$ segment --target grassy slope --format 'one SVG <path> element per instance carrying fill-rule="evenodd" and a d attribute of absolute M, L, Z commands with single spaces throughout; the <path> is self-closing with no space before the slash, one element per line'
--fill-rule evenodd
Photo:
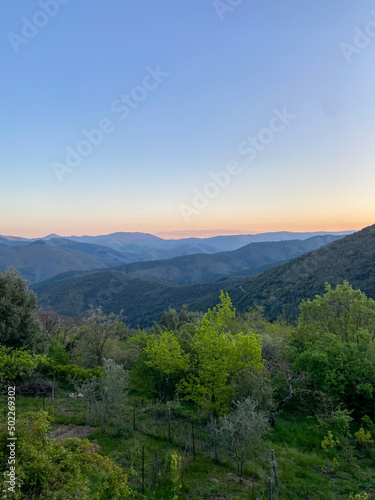
<path fill-rule="evenodd" d="M 204 438 L 199 421 L 190 405 L 184 403 L 180 408 L 173 410 L 172 431 L 172 443 L 168 444 L 166 410 L 164 406 L 143 402 L 137 413 L 137 431 L 132 433 L 132 406 L 129 401 L 124 413 L 121 427 L 127 429 L 128 436 L 119 437 L 114 434 L 114 428 L 110 428 L 108 434 L 104 435 L 98 430 L 88 438 L 102 446 L 101 453 L 109 456 L 129 471 L 130 486 L 137 492 L 141 492 L 141 447 L 145 446 L 145 477 L 147 485 L 151 481 L 156 452 L 161 461 L 168 463 L 171 450 L 184 455 L 184 468 L 183 485 L 179 499 L 204 499 L 225 498 L 229 500 L 251 499 L 251 482 L 249 478 L 254 477 L 254 497 L 267 498 L 267 479 L 270 474 L 269 454 L 272 447 L 275 452 L 280 483 L 280 499 L 301 500 L 328 500 L 347 499 L 350 492 L 370 491 L 375 481 L 374 464 L 369 460 L 363 459 L 350 469 L 341 468 L 334 472 L 327 468 L 325 456 L 320 447 L 322 435 L 313 430 L 313 421 L 304 414 L 292 414 L 285 412 L 278 418 L 274 429 L 265 440 L 263 453 L 246 466 L 244 484 L 239 483 L 232 463 L 225 459 L 216 465 Z M 65 392 L 59 390 L 55 403 L 55 423 L 84 425 L 87 418 L 87 409 L 84 401 L 68 399 Z M 153 497 L 145 497 L 165 500 L 173 497 L 173 488 L 167 477 L 167 466 L 160 469 L 159 484 Z M 42 399 L 20 397 L 17 401 L 18 413 L 42 408 Z M 196 450 L 196 459 L 194 462 L 190 446 L 186 446 L 189 436 L 191 418 L 195 418 Z M 46 400 L 46 407 L 51 403 Z M 214 496 L 220 494 L 225 497 Z M 374 494 L 369 498 L 375 498 Z"/>

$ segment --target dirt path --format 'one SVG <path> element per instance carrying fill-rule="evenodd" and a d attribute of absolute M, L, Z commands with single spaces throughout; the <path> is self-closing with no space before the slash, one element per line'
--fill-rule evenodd
<path fill-rule="evenodd" d="M 48 435 L 48 437 L 53 439 L 58 442 L 62 440 L 62 439 L 74 437 L 75 438 L 84 438 L 99 429 L 97 427 L 81 426 L 71 424 L 69 425 L 59 425 L 54 428 Z"/>

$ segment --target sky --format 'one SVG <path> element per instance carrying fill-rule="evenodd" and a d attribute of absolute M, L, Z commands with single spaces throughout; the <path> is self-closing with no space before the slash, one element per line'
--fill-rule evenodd
<path fill-rule="evenodd" d="M 105 234 L 117 231 L 137 231 L 173 235 L 195 235 L 227 233 L 251 233 L 282 230 L 301 231 L 359 229 L 375 222 L 374 170 L 375 96 L 375 2 L 364 0 L 186 0 L 44 0 L 21 2 L 1 1 L 0 158 L 0 234 L 40 237 L 53 232 L 63 235 Z"/>

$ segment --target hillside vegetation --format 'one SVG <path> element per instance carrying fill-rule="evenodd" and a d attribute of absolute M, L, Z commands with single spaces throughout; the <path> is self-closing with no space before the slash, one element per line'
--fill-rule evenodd
<path fill-rule="evenodd" d="M 78 316 L 86 313 L 91 305 L 95 307 L 102 307 L 106 313 L 123 311 L 124 319 L 129 326 L 134 327 L 140 326 L 144 327 L 152 325 L 154 321 L 158 321 L 165 310 L 170 306 L 179 308 L 190 301 L 193 295 L 199 293 L 200 288 L 202 294 L 213 293 L 218 296 L 222 287 L 222 282 L 184 286 L 183 287 L 150 278 L 144 278 L 110 270 L 87 274 L 83 276 L 43 283 L 33 286 L 33 290 L 38 294 L 38 304 L 45 308 L 54 310 L 60 314 L 74 316 Z"/>
<path fill-rule="evenodd" d="M 341 238 L 337 236 L 328 235 L 326 236 L 318 236 L 304 240 L 295 240 L 272 242 L 251 243 L 239 249 L 228 252 L 222 252 L 214 254 L 204 254 L 188 255 L 166 260 L 133 263 L 121 266 L 117 270 L 130 274 L 155 278 L 181 285 L 216 281 L 234 275 L 241 275 L 242 271 L 248 273 L 255 269 L 267 266 L 271 267 L 277 263 L 291 259 Z"/>
<path fill-rule="evenodd" d="M 275 319 L 279 316 L 287 320 L 294 320 L 298 314 L 298 306 L 302 299 L 312 298 L 317 294 L 323 293 L 326 281 L 333 286 L 346 280 L 354 287 L 360 289 L 370 297 L 375 299 L 375 224 L 333 243 L 280 265 L 257 276 L 246 279 L 241 282 L 241 286 L 224 287 L 230 294 L 235 305 L 242 312 L 255 305 L 263 306 L 266 316 L 271 319 Z M 194 301 L 194 307 L 203 310 L 207 307 L 212 307 L 217 297 L 213 296 Z"/>
<path fill-rule="evenodd" d="M 240 311 L 245 311 L 256 305 L 262 306 L 268 318 L 274 319 L 279 316 L 291 321 L 295 320 L 298 314 L 298 305 L 302 299 L 313 298 L 315 294 L 323 293 L 325 281 L 333 285 L 345 280 L 364 291 L 369 296 L 375 298 L 375 225 L 279 265 L 256 276 L 243 278 L 239 277 L 217 282 L 178 286 L 159 281 L 127 275 L 117 270 L 109 272 L 97 272 L 81 277 L 74 277 L 55 282 L 36 285 L 34 289 L 38 293 L 40 305 L 53 308 L 64 314 L 76 315 L 88 309 L 90 304 L 97 306 L 102 305 L 105 311 L 117 313 L 123 309 L 129 325 L 151 326 L 154 321 L 158 321 L 162 313 L 169 307 L 178 309 L 184 304 L 197 311 L 204 311 L 214 306 L 217 302 L 220 290 L 228 291 L 235 307 Z M 102 296 L 109 297 L 103 303 L 99 302 Z"/>
<path fill-rule="evenodd" d="M 105 314 L 101 308 L 91 308 L 86 315 L 74 318 L 61 316 L 52 311 L 36 310 L 36 296 L 14 270 L 0 275 L 0 382 L 4 415 L 16 408 L 17 417 L 15 430 L 0 421 L 0 457 L 9 457 L 9 430 L 17 439 L 17 499 L 22 500 L 124 500 L 132 498 L 156 500 L 243 500 L 253 498 L 304 500 L 365 500 L 375 498 L 375 408 L 373 395 L 375 390 L 375 301 L 345 282 L 335 287 L 327 286 L 321 295 L 301 303 L 296 326 L 266 319 L 259 306 L 244 314 L 236 312 L 229 295 L 222 291 L 215 307 L 201 314 L 186 309 L 166 311 L 158 324 L 144 330 L 128 328 L 120 314 Z M 0 460 L 0 487 L 8 490 L 6 460 Z M 171 291 L 190 288 L 164 284 Z M 145 280 L 123 274 L 129 280 Z M 97 273 L 112 276 L 113 271 Z"/>

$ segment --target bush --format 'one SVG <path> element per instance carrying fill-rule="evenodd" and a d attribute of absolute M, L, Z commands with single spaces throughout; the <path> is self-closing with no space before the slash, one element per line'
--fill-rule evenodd
<path fill-rule="evenodd" d="M 126 473 L 108 458 L 100 455 L 95 450 L 94 445 L 86 439 L 69 438 L 56 442 L 47 438 L 47 434 L 50 429 L 52 419 L 46 412 L 42 411 L 38 413 L 27 413 L 17 420 L 17 460 L 16 464 L 17 478 L 17 489 L 9 495 L 16 500 L 29 500 L 33 499 L 54 500 L 103 500 L 124 498 L 128 493 Z M 6 459 L 9 455 L 8 442 L 8 434 L 4 430 L 0 435 L 0 485 L 3 490 L 9 488 L 9 483 L 5 483 L 6 476 L 2 474 L 9 470 Z M 91 487 L 94 479 L 96 487 Z"/>
<path fill-rule="evenodd" d="M 114 431 L 113 435 L 115 438 L 119 438 L 130 439 L 134 434 L 134 432 L 132 428 L 130 427 L 119 427 Z"/>

